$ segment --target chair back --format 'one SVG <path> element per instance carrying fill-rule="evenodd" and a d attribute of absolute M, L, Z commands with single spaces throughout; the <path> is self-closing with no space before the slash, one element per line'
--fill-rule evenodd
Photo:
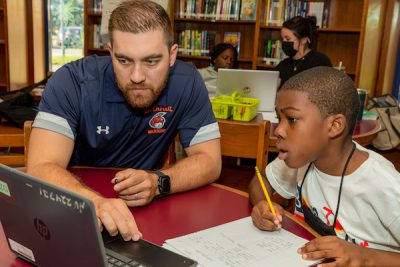
<path fill-rule="evenodd" d="M 24 165 L 24 156 L 22 153 L 22 149 L 24 145 L 23 140 L 23 130 L 6 121 L 1 121 L 0 117 L 0 163 L 7 165 Z"/>
<path fill-rule="evenodd" d="M 32 128 L 33 121 L 25 121 L 24 124 L 24 157 L 25 167 L 27 164 L 27 159 L 29 143 L 30 136 Z"/>
<path fill-rule="evenodd" d="M 253 121 L 247 122 L 228 120 L 218 120 L 221 136 L 221 154 L 224 156 L 228 156 L 242 158 L 251 158 L 256 159 L 256 164 L 259 169 L 262 170 L 266 167 L 267 163 L 269 144 L 270 122 L 264 120 L 258 116 Z"/>

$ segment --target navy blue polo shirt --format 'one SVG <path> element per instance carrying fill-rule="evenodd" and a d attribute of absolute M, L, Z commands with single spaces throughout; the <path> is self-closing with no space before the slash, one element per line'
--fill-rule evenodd
<path fill-rule="evenodd" d="M 101 166 L 126 167 L 140 169 L 153 169 L 158 167 L 171 141 L 178 131 L 183 148 L 220 137 L 218 125 L 212 111 L 207 90 L 201 77 L 196 69 L 191 65 L 178 60 L 170 69 L 169 79 L 165 88 L 157 100 L 151 107 L 144 109 L 133 109 L 125 100 L 115 81 L 111 57 L 90 56 L 65 65 L 52 75 L 44 91 L 39 108 L 39 112 L 32 126 L 57 132 L 74 140 L 75 144 L 70 163 L 88 166 Z"/>

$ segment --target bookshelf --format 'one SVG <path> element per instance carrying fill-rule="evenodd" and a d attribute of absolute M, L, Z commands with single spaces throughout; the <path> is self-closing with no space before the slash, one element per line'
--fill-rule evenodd
<path fill-rule="evenodd" d="M 210 46 L 204 36 L 213 35 L 213 40 L 215 44 L 223 41 L 225 32 L 240 32 L 238 67 L 245 69 L 271 69 L 275 66 L 264 62 L 266 40 L 280 40 L 281 23 L 287 18 L 290 3 L 295 2 L 307 3 L 329 11 L 324 27 L 318 29 L 318 36 L 317 50 L 327 55 L 334 66 L 338 66 L 340 61 L 346 67 L 345 71 L 353 78 L 358 85 L 365 27 L 365 23 L 368 11 L 368 0 L 313 0 L 307 1 L 291 0 L 169 0 L 170 15 L 174 26 L 174 39 L 180 46 L 179 59 L 191 62 L 199 68 L 208 66 L 209 62 L 208 53 Z M 103 55 L 109 52 L 95 44 L 96 28 L 99 29 L 101 21 L 101 11 L 96 10 L 94 5 L 101 0 L 84 0 L 85 28 L 85 55 L 98 54 Z M 250 19 L 241 20 L 241 1 L 256 3 L 254 13 Z M 192 52 L 188 53 L 188 47 L 182 47 L 182 32 L 187 32 L 186 36 L 190 51 L 194 51 L 193 46 L 200 45 L 200 54 Z M 221 2 L 221 6 L 226 12 L 215 13 L 209 9 L 208 4 L 213 2 L 217 4 Z M 275 3 L 278 14 L 272 14 L 278 18 L 278 22 L 270 23 L 271 18 L 271 3 Z M 191 41 L 192 38 L 200 38 L 200 41 Z M 319 19 L 322 23 L 322 14 Z"/>
<path fill-rule="evenodd" d="M 217 31 L 215 42 L 217 43 L 222 41 L 223 32 L 236 31 L 241 33 L 239 60 L 239 68 L 264 69 L 273 69 L 275 65 L 265 63 L 265 59 L 266 40 L 280 40 L 280 35 L 281 25 L 288 17 L 289 9 L 289 5 L 294 2 L 298 3 L 302 2 L 314 7 L 327 9 L 329 12 L 323 27 L 318 30 L 318 36 L 317 50 L 325 54 L 330 58 L 333 65 L 338 67 L 340 60 L 346 68 L 346 73 L 350 75 L 358 85 L 365 27 L 368 5 L 368 0 L 316 0 L 306 1 L 284 0 L 255 0 L 257 5 L 255 21 L 240 20 L 240 13 L 239 20 L 207 19 L 195 12 L 195 16 L 182 17 L 182 6 L 191 1 L 183 0 L 172 0 L 171 3 L 172 12 L 171 16 L 174 22 L 175 41 L 179 42 L 179 32 L 185 29 L 207 31 Z M 197 67 L 206 67 L 210 61 L 208 56 L 179 55 L 178 57 L 184 60 L 193 62 Z M 275 3 L 276 10 L 273 12 L 275 23 L 271 23 L 271 3 Z M 322 20 L 323 10 L 317 18 L 322 25 Z M 192 1 L 205 3 L 209 1 L 204 0 L 202 1 Z M 232 2 L 232 0 L 225 0 L 221 2 L 227 1 Z"/>
<path fill-rule="evenodd" d="M 226 5 L 222 4 L 221 6 L 226 12 L 219 12 L 208 8 L 208 4 L 212 1 L 192 1 L 192 3 L 203 4 L 203 6 L 197 6 L 191 5 L 191 1 L 181 0 L 170 0 L 171 15 L 174 25 L 174 35 L 175 41 L 179 44 L 180 50 L 184 50 L 177 56 L 180 59 L 191 62 L 199 68 L 208 67 L 210 60 L 208 55 L 213 45 L 224 41 L 224 34 L 233 32 L 240 34 L 238 61 L 238 68 L 251 69 L 253 64 L 253 56 L 254 42 L 257 41 L 256 36 L 256 30 L 258 26 L 257 14 L 257 10 L 254 6 L 253 16 L 247 17 L 241 20 L 241 0 L 234 0 L 226 1 Z M 206 55 L 197 56 L 187 54 L 187 45 L 180 41 L 180 32 L 185 31 L 199 31 L 213 33 L 212 39 L 204 41 L 201 38 L 200 43 L 205 44 Z M 191 42 L 189 36 L 189 49 L 192 49 L 196 42 Z M 213 1 L 217 5 L 219 1 Z M 257 0 L 250 2 L 257 3 Z"/>
<path fill-rule="evenodd" d="M 7 92 L 9 89 L 9 73 L 8 66 L 9 68 L 8 57 L 8 42 L 7 19 L 7 13 L 6 0 L 0 0 L 0 93 L 3 92 Z"/>
<path fill-rule="evenodd" d="M 94 54 L 101 55 L 105 55 L 109 54 L 107 50 L 101 45 L 101 35 L 100 31 L 101 27 L 102 7 L 102 0 L 84 0 L 84 52 L 85 56 Z"/>
<path fill-rule="evenodd" d="M 340 62 L 346 67 L 345 72 L 355 80 L 357 85 L 359 81 L 360 68 L 366 19 L 368 6 L 366 0 L 326 0 L 324 1 L 316 1 L 324 4 L 329 11 L 329 16 L 325 26 L 318 29 L 318 35 L 317 50 L 327 55 L 334 66 L 338 66 Z M 270 65 L 263 63 L 262 58 L 263 52 L 265 48 L 264 42 L 269 39 L 279 39 L 281 26 L 271 26 L 268 22 L 267 14 L 265 11 L 267 8 L 265 2 L 263 1 L 260 12 L 260 17 L 261 21 L 260 26 L 259 40 L 255 45 L 255 50 L 259 52 L 255 57 L 253 68 L 268 69 L 274 67 Z"/>

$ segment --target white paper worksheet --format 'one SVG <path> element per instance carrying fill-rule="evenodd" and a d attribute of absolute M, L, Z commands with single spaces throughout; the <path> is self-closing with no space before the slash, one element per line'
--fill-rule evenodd
<path fill-rule="evenodd" d="M 200 266 L 215 267 L 232 266 L 243 266 L 254 267 L 258 266 L 269 267 L 310 266 L 316 262 L 302 260 L 300 255 L 297 253 L 297 249 L 302 246 L 308 241 L 289 232 L 283 229 L 279 231 L 269 232 L 259 230 L 253 225 L 250 216 L 242 219 L 221 225 L 177 238 L 166 240 L 164 247 L 191 258 L 197 261 Z"/>

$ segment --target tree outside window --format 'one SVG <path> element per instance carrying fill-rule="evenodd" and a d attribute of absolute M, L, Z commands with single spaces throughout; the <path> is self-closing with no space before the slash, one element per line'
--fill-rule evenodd
<path fill-rule="evenodd" d="M 83 0 L 49 0 L 49 38 L 50 70 L 54 71 L 66 63 L 83 57 L 83 42 L 84 38 L 83 25 Z"/>

